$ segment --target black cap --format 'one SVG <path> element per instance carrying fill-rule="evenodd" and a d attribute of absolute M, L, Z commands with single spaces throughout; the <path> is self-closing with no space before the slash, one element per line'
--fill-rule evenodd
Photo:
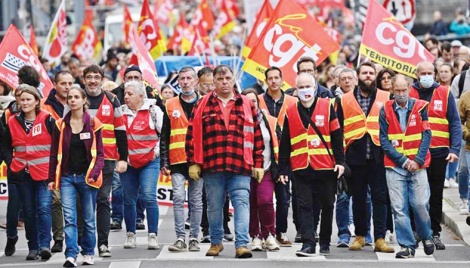
<path fill-rule="evenodd" d="M 142 74 L 141 70 L 140 69 L 137 65 L 129 65 L 126 69 L 124 73 L 124 77 L 128 72 L 132 71 L 136 71 Z"/>

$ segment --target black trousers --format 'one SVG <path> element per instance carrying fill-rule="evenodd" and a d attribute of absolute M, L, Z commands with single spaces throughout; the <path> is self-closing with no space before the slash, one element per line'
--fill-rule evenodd
<path fill-rule="evenodd" d="M 302 241 L 304 245 L 315 246 L 315 234 L 314 213 L 315 209 L 320 203 L 321 209 L 320 238 L 320 244 L 329 244 L 331 240 L 333 220 L 333 215 L 335 199 L 335 195 L 337 182 L 334 172 L 330 171 L 314 171 L 295 175 L 295 185 L 298 210 L 298 220 L 300 224 L 300 229 L 302 236 Z"/>
<path fill-rule="evenodd" d="M 443 194 L 445 175 L 447 165 L 448 161 L 443 157 L 441 158 L 431 158 L 430 166 L 427 169 L 428 180 L 430 188 L 430 198 L 429 203 L 430 207 L 429 212 L 431 220 L 431 228 L 433 232 L 433 236 L 439 234 L 442 230 L 440 225 L 442 217 L 442 210 Z"/>

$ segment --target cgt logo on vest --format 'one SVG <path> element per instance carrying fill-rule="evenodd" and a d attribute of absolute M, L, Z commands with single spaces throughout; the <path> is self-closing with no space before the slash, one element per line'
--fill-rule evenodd
<path fill-rule="evenodd" d="M 324 115 L 316 115 L 315 118 L 315 125 L 318 127 L 324 127 L 324 117 L 325 119 Z"/>
<path fill-rule="evenodd" d="M 443 109 L 443 104 L 442 100 L 434 100 L 433 103 L 433 107 L 435 111 L 442 111 Z"/>
<path fill-rule="evenodd" d="M 416 126 L 416 115 L 413 114 L 412 116 L 411 114 L 410 123 L 409 125 L 412 126 Z"/>
<path fill-rule="evenodd" d="M 318 55 L 322 49 L 319 45 L 315 43 L 310 47 L 306 45 L 307 43 L 299 35 L 302 29 L 287 22 L 290 20 L 302 20 L 306 18 L 307 14 L 291 14 L 278 19 L 272 28 L 268 29 L 264 39 L 263 44 L 266 50 L 271 52 L 269 59 L 269 66 L 275 66 L 282 68 L 294 58 L 299 58 L 305 56 L 312 57 L 316 62 L 319 58 Z M 284 33 L 282 26 L 287 28 L 291 31 Z M 295 72 L 297 71 L 294 60 L 292 67 Z M 297 57 L 296 55 L 303 51 L 302 55 Z"/>

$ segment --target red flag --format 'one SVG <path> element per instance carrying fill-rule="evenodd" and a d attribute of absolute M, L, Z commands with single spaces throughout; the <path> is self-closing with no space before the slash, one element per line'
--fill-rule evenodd
<path fill-rule="evenodd" d="M 93 20 L 93 9 L 92 11 L 91 7 L 89 3 L 89 0 L 85 0 L 85 19 L 83 20 L 87 20 L 87 19 L 92 22 Z"/>
<path fill-rule="evenodd" d="M 434 62 L 434 57 L 404 26 L 381 5 L 374 0 L 370 0 L 367 12 L 360 49 L 360 53 L 375 62 L 411 77 L 415 76 L 416 67 L 418 63 L 424 60 Z"/>
<path fill-rule="evenodd" d="M 165 42 L 163 38 L 163 35 L 160 30 L 158 25 L 155 21 L 152 13 L 151 13 L 148 0 L 144 0 L 142 7 L 141 15 L 140 20 L 138 26 L 138 33 L 145 46 L 151 55 L 154 60 L 159 57 L 163 55 L 166 50 Z"/>
<path fill-rule="evenodd" d="M 160 91 L 160 86 L 158 82 L 158 78 L 154 61 L 152 59 L 145 45 L 138 35 L 136 30 L 133 27 L 131 38 L 131 46 L 135 49 L 134 54 L 137 59 L 137 64 L 140 68 L 142 72 L 142 79 L 146 85 L 148 85 L 159 91 Z M 132 60 L 135 62 L 135 59 Z"/>
<path fill-rule="evenodd" d="M 47 36 L 46 41 L 43 52 L 43 58 L 48 59 L 52 67 L 59 65 L 61 56 L 68 50 L 67 44 L 67 40 L 68 36 L 66 26 L 67 28 L 66 15 L 65 4 L 63 0 L 60 4 L 50 30 Z"/>
<path fill-rule="evenodd" d="M 191 25 L 195 25 L 202 24 L 203 27 L 208 31 L 212 30 L 214 26 L 214 16 L 207 3 L 207 0 L 202 0 L 198 8 L 194 14 L 191 23 Z"/>
<path fill-rule="evenodd" d="M 128 5 L 123 5 L 124 10 L 123 15 L 124 15 L 123 24 L 123 31 L 125 35 L 125 39 L 127 44 L 130 44 L 130 37 L 132 33 L 132 29 L 130 29 L 134 26 L 132 18 L 127 6 Z"/>
<path fill-rule="evenodd" d="M 282 69 L 284 79 L 283 90 L 293 86 L 297 75 L 296 62 L 300 57 L 305 56 L 311 57 L 319 64 L 332 53 L 339 50 L 339 45 L 324 31 L 322 26 L 313 18 L 309 16 L 306 10 L 291 0 L 281 0 L 278 4 L 271 19 L 267 24 L 256 45 L 253 47 L 251 52 L 244 64 L 242 69 L 261 80 L 265 80 L 264 71 L 271 66 L 276 66 Z"/>
<path fill-rule="evenodd" d="M 198 55 L 209 54 L 210 48 L 210 40 L 209 36 L 207 32 L 202 25 L 198 25 L 197 27 L 196 25 L 194 29 L 195 33 L 195 37 L 193 41 L 191 49 L 188 53 L 189 56 L 196 55 Z"/>
<path fill-rule="evenodd" d="M 243 58 L 247 58 L 251 51 L 253 46 L 257 44 L 258 39 L 262 32 L 265 26 L 271 17 L 274 11 L 269 1 L 270 0 L 265 0 L 256 17 L 256 20 L 254 24 L 250 34 L 246 40 L 244 50 L 243 48 L 242 56 Z"/>
<path fill-rule="evenodd" d="M 180 13 L 180 17 L 179 21 L 174 30 L 174 32 L 172 36 L 169 40 L 167 46 L 167 48 L 171 49 L 175 51 L 180 47 L 182 43 L 183 35 L 184 30 L 188 28 L 188 25 L 186 21 L 183 13 Z"/>
<path fill-rule="evenodd" d="M 29 44 L 30 46 L 36 54 L 37 56 L 39 52 L 39 50 L 38 45 L 36 40 L 36 36 L 35 34 L 33 25 L 31 23 L 30 28 L 30 42 Z"/>
<path fill-rule="evenodd" d="M 38 88 L 42 95 L 47 97 L 50 91 L 53 87 L 53 85 L 41 63 L 38 58 L 37 54 L 33 50 L 28 44 L 24 38 L 15 26 L 12 23 L 4 37 L 3 41 L 0 45 L 0 79 L 6 83 L 11 87 L 15 89 L 18 87 L 18 80 L 17 73 L 19 69 L 25 65 L 33 66 L 40 76 L 41 82 Z"/>
<path fill-rule="evenodd" d="M 102 45 L 99 39 L 96 31 L 89 16 L 87 17 L 83 23 L 77 36 L 72 46 L 72 50 L 75 54 L 81 58 L 88 59 L 94 58 L 92 59 L 98 60 L 102 46 Z"/>
<path fill-rule="evenodd" d="M 170 21 L 170 16 L 174 9 L 171 0 L 155 0 L 154 7 L 154 11 L 155 17 L 157 21 L 163 24 L 168 25 Z"/>
<path fill-rule="evenodd" d="M 233 13 L 235 17 L 238 17 L 240 14 L 241 13 L 236 1 L 234 0 L 216 0 L 215 3 L 215 7 L 216 5 L 217 9 L 221 9 L 224 4 L 224 2 L 227 6 Z"/>
<path fill-rule="evenodd" d="M 219 39 L 226 34 L 231 31 L 236 24 L 235 23 L 235 17 L 233 11 L 228 8 L 226 3 L 225 0 L 222 4 L 222 8 L 221 8 L 216 21 L 215 21 L 213 30 L 211 34 L 213 34 L 218 39 Z"/>

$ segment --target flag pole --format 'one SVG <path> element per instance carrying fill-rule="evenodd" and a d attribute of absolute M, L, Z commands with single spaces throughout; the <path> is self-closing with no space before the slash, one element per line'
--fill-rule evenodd
<path fill-rule="evenodd" d="M 242 45 L 239 52 L 238 61 L 236 67 L 236 75 L 237 79 L 241 78 L 243 71 L 241 72 L 237 71 L 239 70 L 242 58 L 243 51 L 245 46 L 245 42 L 247 37 L 247 29 L 244 29 L 242 41 Z"/>

